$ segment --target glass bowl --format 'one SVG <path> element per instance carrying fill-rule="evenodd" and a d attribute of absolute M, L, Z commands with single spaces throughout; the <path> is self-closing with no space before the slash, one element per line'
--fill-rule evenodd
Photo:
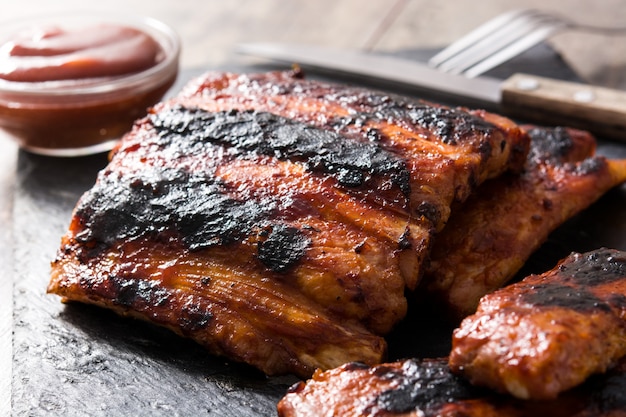
<path fill-rule="evenodd" d="M 10 81 L 0 78 L 0 134 L 16 141 L 21 148 L 34 153 L 53 156 L 79 156 L 110 150 L 123 134 L 130 130 L 135 120 L 145 115 L 148 108 L 160 100 L 176 80 L 179 68 L 180 42 L 176 33 L 163 23 L 148 17 L 99 14 L 78 14 L 58 16 L 44 16 L 0 24 L 0 46 L 22 30 L 34 27 L 54 26 L 66 29 L 97 27 L 102 24 L 114 25 L 133 28 L 150 36 L 160 47 L 159 58 L 154 65 L 138 72 L 119 75 L 47 81 Z"/>

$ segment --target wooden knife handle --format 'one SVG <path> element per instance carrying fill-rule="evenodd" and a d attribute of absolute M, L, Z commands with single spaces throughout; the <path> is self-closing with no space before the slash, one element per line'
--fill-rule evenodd
<path fill-rule="evenodd" d="M 560 124 L 587 130 L 601 137 L 626 141 L 626 91 L 612 89 L 545 78 L 532 75 L 516 74 L 505 80 L 502 86 L 502 111 L 512 117 L 517 117 L 540 123 L 547 122 L 551 125 Z"/>

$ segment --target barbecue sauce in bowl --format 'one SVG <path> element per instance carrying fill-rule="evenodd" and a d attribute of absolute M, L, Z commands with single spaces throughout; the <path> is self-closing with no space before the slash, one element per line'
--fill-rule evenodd
<path fill-rule="evenodd" d="M 165 25 L 152 19 L 127 17 L 95 17 L 73 16 L 60 18 L 45 18 L 29 22 L 21 22 L 20 26 L 2 30 L 0 41 L 0 133 L 16 141 L 22 148 L 35 153 L 57 156 L 76 156 L 109 150 L 121 136 L 131 128 L 135 120 L 145 115 L 148 108 L 160 100 L 177 78 L 180 47 L 176 34 Z"/>

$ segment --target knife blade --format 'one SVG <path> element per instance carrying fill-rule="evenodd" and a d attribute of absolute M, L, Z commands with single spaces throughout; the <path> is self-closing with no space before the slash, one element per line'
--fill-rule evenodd
<path fill-rule="evenodd" d="M 450 101 L 456 104 L 479 107 L 529 122 L 554 125 L 564 125 L 588 130 L 602 137 L 626 141 L 626 91 L 518 73 L 504 80 L 483 76 L 473 78 L 441 72 L 422 63 L 389 55 L 375 54 L 357 50 L 347 50 L 300 44 L 264 43 L 247 43 L 238 45 L 236 51 L 241 54 L 260 57 L 325 72 L 347 74 L 404 86 L 428 96 Z"/>

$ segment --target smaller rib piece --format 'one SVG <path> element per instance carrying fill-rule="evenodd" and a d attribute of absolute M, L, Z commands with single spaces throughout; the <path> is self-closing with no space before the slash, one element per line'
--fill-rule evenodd
<path fill-rule="evenodd" d="M 524 173 L 520 175 L 504 175 L 484 184 L 460 207 L 455 208 L 447 225 L 435 238 L 430 262 L 418 292 L 427 294 L 429 302 L 458 321 L 475 311 L 481 297 L 501 287 L 511 280 L 528 259 L 546 240 L 550 233 L 566 221 L 588 207 L 609 190 L 626 180 L 626 160 L 609 160 L 601 156 L 594 156 L 596 139 L 587 132 L 568 128 L 542 128 L 526 126 L 532 142 Z"/>
<path fill-rule="evenodd" d="M 608 249 L 601 249 L 583 254 L 574 253 L 562 261 L 552 270 L 540 275 L 532 275 L 520 282 L 483 297 L 475 315 L 466 318 L 453 335 L 453 346 L 450 358 L 450 366 L 453 371 L 468 378 L 472 383 L 484 386 L 525 399 L 549 399 L 583 382 L 592 374 L 604 372 L 626 354 L 626 253 Z"/>
<path fill-rule="evenodd" d="M 411 359 L 369 367 L 353 363 L 325 372 L 317 372 L 310 381 L 296 384 L 277 406 L 280 417 L 442 417 L 518 417 L 539 416 L 562 417 L 624 417 L 626 408 L 626 360 L 622 361 L 617 367 L 606 374 L 593 378 L 583 385 L 562 395 L 557 400 L 537 401 L 526 401 L 495 393 L 489 390 L 472 386 L 463 379 L 451 373 L 447 364 L 447 358 L 422 360 Z"/>

